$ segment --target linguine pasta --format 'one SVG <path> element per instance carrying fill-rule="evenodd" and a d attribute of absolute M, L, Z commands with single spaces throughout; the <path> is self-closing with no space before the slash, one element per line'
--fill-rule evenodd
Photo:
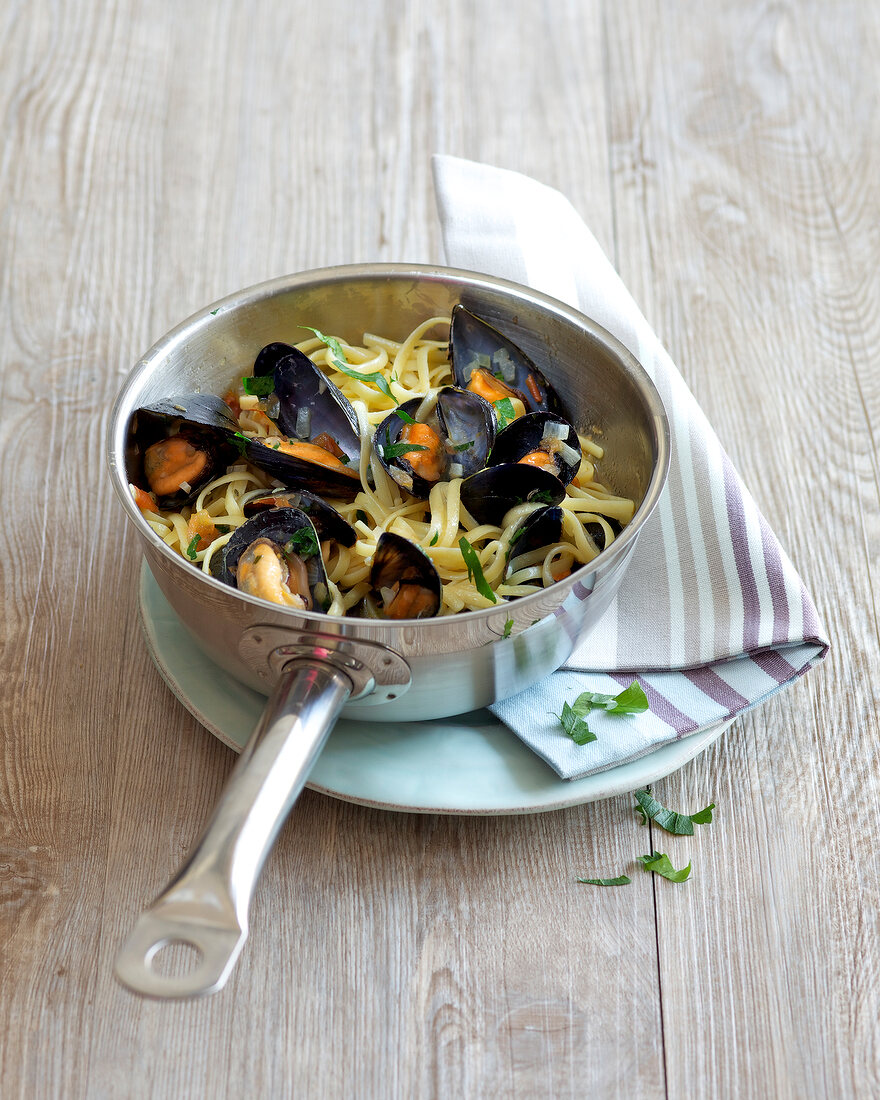
<path fill-rule="evenodd" d="M 598 524 L 609 546 L 618 528 L 633 519 L 634 501 L 616 496 L 597 480 L 596 464 L 603 456 L 603 448 L 581 435 L 581 464 L 562 501 L 563 523 L 561 541 L 531 553 L 515 556 L 515 571 L 508 572 L 512 536 L 524 517 L 544 505 L 533 503 L 518 504 L 504 515 L 503 526 L 479 524 L 460 501 L 461 478 L 434 483 L 427 500 L 413 498 L 388 475 L 368 444 L 377 425 L 398 405 L 453 384 L 446 339 L 430 338 L 432 330 L 449 328 L 449 317 L 431 317 L 421 324 L 401 343 L 367 332 L 360 346 L 313 337 L 294 346 L 311 358 L 346 396 L 357 414 L 362 442 L 359 474 L 362 488 L 351 503 L 326 498 L 354 528 L 358 539 L 350 549 L 329 541 L 321 545 L 332 599 L 327 613 L 341 616 L 356 608 L 370 590 L 370 570 L 379 537 L 385 531 L 412 539 L 434 563 L 442 582 L 441 615 L 492 607 L 494 602 L 479 590 L 458 543 L 463 535 L 477 555 L 483 577 L 498 599 L 525 596 L 554 583 L 597 556 L 600 550 L 587 527 Z M 173 512 L 159 510 L 152 495 L 132 486 L 132 492 L 148 524 L 170 546 L 207 573 L 235 529 L 246 521 L 243 505 L 281 483 L 242 459 L 205 485 L 192 504 Z M 244 393 L 241 383 L 224 398 L 238 416 L 239 430 L 249 438 L 285 437 L 266 413 L 266 400 Z M 335 350 L 342 349 L 348 367 L 367 378 L 354 378 L 334 365 Z"/>

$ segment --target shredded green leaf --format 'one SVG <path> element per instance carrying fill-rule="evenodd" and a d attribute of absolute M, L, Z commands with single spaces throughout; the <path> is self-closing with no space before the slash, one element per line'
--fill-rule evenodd
<path fill-rule="evenodd" d="M 366 513 L 361 509 L 356 509 L 356 520 L 357 520 L 369 526 L 369 521 Z"/>
<path fill-rule="evenodd" d="M 585 715 L 595 708 L 600 708 L 612 713 L 621 715 L 642 713 L 650 709 L 645 692 L 635 680 L 630 686 L 615 696 L 602 693 L 584 692 L 571 704 L 578 715 Z"/>
<path fill-rule="evenodd" d="M 247 447 L 250 442 L 250 438 L 239 431 L 235 431 L 230 440 L 242 456 L 246 454 Z"/>
<path fill-rule="evenodd" d="M 312 326 L 302 325 L 300 327 L 312 332 L 327 345 L 331 352 L 334 367 L 342 373 L 360 382 L 373 385 L 389 398 L 396 403 L 387 381 L 381 372 L 369 373 L 362 373 L 349 366 L 344 352 L 339 341 L 334 337 L 326 335 Z"/>
<path fill-rule="evenodd" d="M 439 539 L 439 530 L 435 531 L 433 536 L 429 543 L 430 547 L 436 545 Z"/>
<path fill-rule="evenodd" d="M 633 792 L 638 804 L 633 808 L 642 815 L 644 824 L 651 820 L 655 821 L 657 825 L 673 835 L 694 835 L 694 824 L 709 824 L 712 820 L 712 812 L 715 807 L 714 803 L 693 815 L 684 815 L 666 808 L 652 796 L 648 788 Z"/>
<path fill-rule="evenodd" d="M 272 393 L 274 389 L 274 378 L 271 374 L 262 376 L 245 376 L 241 379 L 243 388 L 245 393 L 252 396 L 266 396 Z"/>
<path fill-rule="evenodd" d="M 591 731 L 582 717 L 578 716 L 568 703 L 564 701 L 561 715 L 557 715 L 565 733 L 578 745 L 583 745 L 598 740 L 597 736 Z"/>
<path fill-rule="evenodd" d="M 413 418 L 399 406 L 394 411 L 395 415 L 407 424 L 414 425 L 418 422 Z"/>
<path fill-rule="evenodd" d="M 502 639 L 506 639 L 510 637 L 514 623 L 513 619 L 507 619 L 503 630 Z"/>
<path fill-rule="evenodd" d="M 497 423 L 497 427 L 499 431 L 505 427 L 516 418 L 514 408 L 510 399 L 505 397 L 492 403 L 496 413 Z"/>
<path fill-rule="evenodd" d="M 232 529 L 229 525 L 223 524 L 219 524 L 215 526 L 217 530 L 220 535 L 224 535 L 230 532 Z"/>
<path fill-rule="evenodd" d="M 673 866 L 667 854 L 654 851 L 651 854 L 637 857 L 647 871 L 652 871 L 673 882 L 682 882 L 688 879 L 691 872 L 691 865 L 690 861 L 684 869 L 676 870 Z"/>
<path fill-rule="evenodd" d="M 474 440 L 470 440 L 460 444 L 453 444 L 453 450 L 457 453 L 462 452 L 474 446 Z"/>
<path fill-rule="evenodd" d="M 191 561 L 195 561 L 197 557 L 197 547 L 202 537 L 196 533 L 190 541 L 186 551 L 186 555 Z"/>
<path fill-rule="evenodd" d="M 397 443 L 386 445 L 377 444 L 377 450 L 379 450 L 382 457 L 389 459 L 403 456 L 410 452 L 429 450 L 426 446 L 408 443 Z"/>
<path fill-rule="evenodd" d="M 479 592 L 493 603 L 497 603 L 497 597 L 485 578 L 479 558 L 476 552 L 465 537 L 461 537 L 458 544 L 468 571 L 468 577 L 475 585 Z"/>
<path fill-rule="evenodd" d="M 576 879 L 578 883 L 602 886 L 617 886 L 630 884 L 631 880 L 626 874 L 615 878 L 594 878 Z"/>
<path fill-rule="evenodd" d="M 296 554 L 305 561 L 319 552 L 319 545 L 315 531 L 310 527 L 304 527 L 296 531 L 285 545 L 285 550 L 289 553 Z"/>
<path fill-rule="evenodd" d="M 529 503 L 543 503 L 551 506 L 553 499 L 553 494 L 548 490 L 538 490 L 529 494 L 527 499 Z"/>

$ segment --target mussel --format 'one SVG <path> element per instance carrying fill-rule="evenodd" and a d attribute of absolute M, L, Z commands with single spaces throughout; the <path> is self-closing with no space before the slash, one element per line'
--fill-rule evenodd
<path fill-rule="evenodd" d="M 392 619 L 417 619 L 436 616 L 441 605 L 441 582 L 436 568 L 421 548 L 407 538 L 385 531 L 379 538 L 370 574 L 371 593 L 365 598 L 363 611 L 366 617 Z"/>
<path fill-rule="evenodd" d="M 296 489 L 283 491 L 271 491 L 251 499 L 243 505 L 244 514 L 249 517 L 273 508 L 297 508 L 310 518 L 321 541 L 331 539 L 346 547 L 353 546 L 357 538 L 355 529 L 341 516 L 339 512 L 315 494 L 305 490 Z"/>
<path fill-rule="evenodd" d="M 521 415 L 516 403 L 521 403 L 524 412 L 551 411 L 565 415 L 562 403 L 544 375 L 522 349 L 496 329 L 459 304 L 452 309 L 449 354 L 456 385 L 475 391 L 492 403 L 508 398 L 513 403 L 515 411 Z"/>
<path fill-rule="evenodd" d="M 413 398 L 386 417 L 375 431 L 374 444 L 380 462 L 398 484 L 416 497 L 427 498 L 434 483 L 456 477 L 467 477 L 484 467 L 495 439 L 495 420 L 490 404 L 475 393 L 455 387 L 445 387 L 433 398 Z"/>
<path fill-rule="evenodd" d="M 222 566 L 218 579 L 246 593 L 280 605 L 302 610 L 328 611 L 331 600 L 317 532 L 309 517 L 299 509 L 286 507 L 260 512 L 236 530 L 222 550 Z"/>
<path fill-rule="evenodd" d="M 527 414 L 511 423 L 498 434 L 489 459 L 489 464 L 493 466 L 508 463 L 526 464 L 543 469 L 559 478 L 563 485 L 568 485 L 576 475 L 582 460 L 580 442 L 575 428 L 564 417 L 548 412 L 538 412 Z"/>
<path fill-rule="evenodd" d="M 527 555 L 559 542 L 562 534 L 563 509 L 557 506 L 538 508 L 527 515 L 518 525 L 511 536 L 506 571 L 507 575 L 516 571 L 519 562 Z"/>
<path fill-rule="evenodd" d="M 239 427 L 229 408 L 221 398 L 207 394 L 189 394 L 164 400 L 150 406 L 139 408 L 133 416 L 130 430 L 133 445 L 131 480 L 142 483 L 155 494 L 160 508 L 176 510 L 194 499 L 203 485 L 223 471 L 238 453 L 231 439 Z"/>
<path fill-rule="evenodd" d="M 265 346 L 257 355 L 254 366 L 254 377 L 272 376 L 272 392 L 264 395 L 266 415 L 278 426 L 284 438 L 270 436 L 251 439 L 243 446 L 247 459 L 289 486 L 301 487 L 345 499 L 353 499 L 361 487 L 359 475 L 360 442 L 357 416 L 345 397 L 304 354 L 289 345 L 277 342 Z"/>
<path fill-rule="evenodd" d="M 506 513 L 516 505 L 531 502 L 552 505 L 558 504 L 565 495 L 565 488 L 558 477 L 536 466 L 513 463 L 507 463 L 496 466 L 490 466 L 465 479 L 461 486 L 461 502 L 478 523 L 501 526 Z"/>

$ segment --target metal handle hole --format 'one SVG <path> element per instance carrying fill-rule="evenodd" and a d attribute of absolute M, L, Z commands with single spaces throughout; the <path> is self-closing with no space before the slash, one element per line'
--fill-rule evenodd
<path fill-rule="evenodd" d="M 163 939 L 154 944 L 147 953 L 145 960 L 147 966 L 161 978 L 177 978 L 184 977 L 194 972 L 202 963 L 204 956 L 202 950 L 195 944 L 179 939 Z"/>

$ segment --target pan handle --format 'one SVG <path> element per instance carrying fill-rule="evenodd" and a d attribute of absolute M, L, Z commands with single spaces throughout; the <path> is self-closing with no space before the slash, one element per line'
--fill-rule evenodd
<path fill-rule="evenodd" d="M 329 662 L 299 661 L 286 665 L 259 721 L 234 769 L 219 802 L 197 844 L 168 887 L 141 916 L 116 957 L 115 970 L 118 980 L 135 992 L 159 998 L 178 998 L 211 994 L 223 987 L 247 937 L 248 910 L 258 877 L 275 838 L 301 790 L 353 686 L 350 677 Z M 161 947 L 181 943 L 194 949 L 200 958 L 187 973 L 163 975 L 152 964 Z"/>

